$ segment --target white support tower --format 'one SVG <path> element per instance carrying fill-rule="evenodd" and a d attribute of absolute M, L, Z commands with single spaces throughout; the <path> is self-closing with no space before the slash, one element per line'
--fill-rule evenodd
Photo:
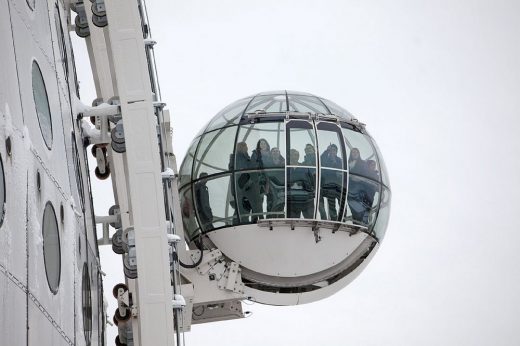
<path fill-rule="evenodd" d="M 116 201 L 121 207 L 123 229 L 133 228 L 135 236 L 136 261 L 138 279 L 130 286 L 133 293 L 133 311 L 137 313 L 137 318 L 132 318 L 133 341 L 135 345 L 174 345 L 174 329 L 172 303 L 173 298 L 169 264 L 169 254 L 166 228 L 160 159 L 152 92 L 139 11 L 137 3 L 120 0 L 105 0 L 108 25 L 103 29 L 105 36 L 96 31 L 91 40 L 91 46 L 102 47 L 105 40 L 111 78 L 106 80 L 106 75 L 100 76 L 107 67 L 99 48 L 92 57 L 97 64 L 94 73 L 98 72 L 98 80 L 101 85 L 98 90 L 105 102 L 107 98 L 106 91 L 113 91 L 113 96 L 118 97 L 124 128 L 126 151 L 123 155 L 113 153 L 109 149 L 109 155 L 113 155 L 111 160 Z"/>

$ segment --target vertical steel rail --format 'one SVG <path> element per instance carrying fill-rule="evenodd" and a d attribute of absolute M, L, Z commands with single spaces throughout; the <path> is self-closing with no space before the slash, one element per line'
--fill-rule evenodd
<path fill-rule="evenodd" d="M 174 328 L 172 310 L 172 293 L 169 262 L 161 171 L 161 159 L 158 150 L 159 146 L 156 127 L 157 123 L 154 111 L 152 92 L 138 5 L 136 2 L 121 0 L 105 0 L 108 23 L 108 35 L 109 57 L 116 82 L 116 92 L 120 100 L 125 134 L 127 177 L 127 190 L 131 208 L 129 212 L 130 221 L 135 230 L 135 240 L 138 278 L 135 283 L 138 301 L 138 319 L 139 339 L 133 341 L 138 345 L 174 345 Z"/>

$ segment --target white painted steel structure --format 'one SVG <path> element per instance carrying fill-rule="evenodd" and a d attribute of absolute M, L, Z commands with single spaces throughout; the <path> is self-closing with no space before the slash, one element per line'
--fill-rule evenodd
<path fill-rule="evenodd" d="M 98 245 L 109 245 L 122 257 L 126 282 L 116 286 L 112 292 L 119 305 L 113 316 L 119 331 L 117 345 L 180 345 L 182 333 L 190 330 L 190 325 L 245 317 L 240 303 L 245 299 L 273 305 L 291 305 L 312 302 L 333 294 L 353 280 L 369 262 L 382 240 L 388 219 L 390 191 L 382 157 L 362 125 L 346 111 L 324 99 L 306 104 L 314 96 L 304 93 L 280 92 L 264 93 L 238 101 L 217 115 L 195 140 L 178 173 L 171 142 L 170 115 L 162 102 L 145 4 L 141 0 L 69 1 L 0 0 L 0 74 L 4 80 L 0 85 L 0 300 L 0 329 L 2 344 L 107 345 L 105 333 L 106 315 Z M 69 30 L 86 40 L 97 97 L 90 108 L 80 101 Z M 95 178 L 111 180 L 116 205 L 104 215 L 94 215 L 86 155 L 88 145 L 96 159 Z M 269 167 L 266 151 L 256 130 L 278 146 L 288 161 Z M 376 161 L 379 177 L 356 172 L 351 164 L 354 150 L 365 145 L 358 162 Z M 296 140 L 303 133 L 311 137 L 308 145 L 297 149 L 315 158 L 311 165 L 293 158 Z M 331 140 L 342 158 L 343 166 L 328 166 L 317 150 L 333 150 Z M 370 203 L 357 197 L 364 185 L 374 187 Z M 246 148 L 257 146 L 256 167 Z M 103 226 L 103 237 L 97 240 L 96 223 Z M 225 148 L 215 146 L 223 137 L 231 144 Z M 307 174 L 309 181 L 294 179 L 298 172 Z M 258 160 L 262 148 L 265 161 Z M 315 153 L 306 153 L 310 144 Z M 296 103 L 308 108 L 297 110 Z M 242 149 L 242 162 L 237 158 Z"/>

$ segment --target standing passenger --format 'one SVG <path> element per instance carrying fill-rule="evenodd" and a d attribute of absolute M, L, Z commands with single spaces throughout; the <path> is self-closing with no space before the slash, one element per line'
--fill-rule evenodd
<path fill-rule="evenodd" d="M 315 168 L 301 167 L 288 167 L 288 179 L 287 184 L 288 194 L 287 198 L 288 206 L 288 214 L 289 218 L 300 218 L 301 214 L 307 219 L 313 219 L 314 215 L 315 180 Z M 299 152 L 294 149 L 290 149 L 290 166 L 299 166 Z"/>
<path fill-rule="evenodd" d="M 336 200 L 341 208 L 341 202 L 343 174 L 341 171 L 332 170 L 325 168 L 343 169 L 343 160 L 337 155 L 338 147 L 334 144 L 330 144 L 326 151 L 320 156 L 322 169 L 321 172 L 321 190 L 319 210 L 321 218 L 325 220 L 327 219 L 327 215 L 325 214 L 324 199 L 327 198 L 327 201 L 329 220 L 338 221 L 338 215 L 336 205 Z"/>
<path fill-rule="evenodd" d="M 271 150 L 271 156 L 274 167 L 282 168 L 270 171 L 268 180 L 267 205 L 268 218 L 283 218 L 284 214 L 283 212 L 285 204 L 285 172 L 283 169 L 285 166 L 285 159 L 280 153 L 280 149 L 274 146 Z"/>

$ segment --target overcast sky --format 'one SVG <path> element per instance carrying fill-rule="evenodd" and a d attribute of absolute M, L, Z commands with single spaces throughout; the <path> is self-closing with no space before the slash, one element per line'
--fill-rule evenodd
<path fill-rule="evenodd" d="M 328 299 L 297 307 L 243 306 L 254 314 L 248 319 L 194 326 L 186 336 L 187 346 L 274 345 L 520 345 L 520 42 L 520 1 L 270 1 L 187 1 L 153 0 L 149 9 L 163 98 L 173 115 L 175 150 L 180 163 L 192 138 L 211 117 L 234 100 L 260 91 L 284 89 L 305 91 L 333 100 L 356 115 L 378 142 L 388 167 L 393 195 L 389 229 L 379 251 L 365 270 L 352 284 Z M 105 261 L 105 268 L 112 267 L 113 260 Z"/>

